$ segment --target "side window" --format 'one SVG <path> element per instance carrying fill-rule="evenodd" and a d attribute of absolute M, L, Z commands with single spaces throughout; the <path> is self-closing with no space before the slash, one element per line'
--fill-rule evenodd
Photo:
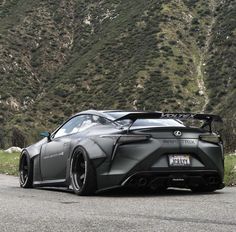
<path fill-rule="evenodd" d="M 82 115 L 74 117 L 71 119 L 66 123 L 58 130 L 54 136 L 54 138 L 56 138 L 67 135 L 79 132 L 79 130 L 82 125 L 87 119 L 87 118 L 91 116 L 88 115 Z"/>
<path fill-rule="evenodd" d="M 107 119 L 99 116 L 93 115 L 88 115 L 86 119 L 83 122 L 79 129 L 79 133 L 80 132 L 84 131 L 94 126 L 99 125 L 107 125 L 112 123 Z"/>
<path fill-rule="evenodd" d="M 91 127 L 92 125 L 93 127 L 93 123 L 92 120 L 91 115 L 86 115 L 83 121 L 78 130 L 78 132 L 81 132 Z"/>
<path fill-rule="evenodd" d="M 103 117 L 98 116 L 94 115 L 92 115 L 92 119 L 93 123 L 95 123 L 99 125 L 111 125 L 112 122 L 109 120 Z"/>

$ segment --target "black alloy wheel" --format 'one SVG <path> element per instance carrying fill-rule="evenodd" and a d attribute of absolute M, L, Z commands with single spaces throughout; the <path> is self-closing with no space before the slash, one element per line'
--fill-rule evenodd
<path fill-rule="evenodd" d="M 21 155 L 19 165 L 19 176 L 20 186 L 24 188 L 30 188 L 32 187 L 33 179 L 33 170 L 30 158 L 28 154 L 24 152 Z"/>
<path fill-rule="evenodd" d="M 92 195 L 95 191 L 96 187 L 95 174 L 94 169 L 88 157 L 87 153 L 82 147 L 78 147 L 74 152 L 71 159 L 70 172 L 71 182 L 74 192 L 79 195 Z"/>

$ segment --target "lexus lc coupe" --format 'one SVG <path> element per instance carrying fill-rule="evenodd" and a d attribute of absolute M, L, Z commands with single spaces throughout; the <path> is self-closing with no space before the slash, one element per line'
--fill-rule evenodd
<path fill-rule="evenodd" d="M 208 114 L 173 113 L 135 111 L 124 111 L 106 110 L 102 111 L 88 110 L 72 116 L 52 133 L 46 132 L 40 133 L 44 138 L 38 142 L 23 149 L 20 157 L 19 168 L 20 186 L 25 188 L 51 186 L 52 187 L 71 187 L 77 195 L 91 195 L 102 190 L 125 186 L 132 186 L 155 191 L 164 190 L 170 187 L 187 188 L 197 192 L 211 192 L 224 187 L 223 181 L 224 171 L 224 160 L 222 140 L 219 134 L 213 130 L 212 123 L 216 121 L 222 121 L 219 116 Z M 199 122 L 199 126 L 193 126 L 188 123 L 193 120 Z"/>

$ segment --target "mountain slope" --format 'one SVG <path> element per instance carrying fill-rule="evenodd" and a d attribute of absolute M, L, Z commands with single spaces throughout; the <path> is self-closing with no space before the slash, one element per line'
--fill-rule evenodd
<path fill-rule="evenodd" d="M 226 1 L 214 0 L 209 1 L 197 0 L 128 1 L 122 0 L 99 1 L 67 0 L 45 0 L 41 1 L 5 0 L 1 4 L 0 37 L 1 44 L 0 51 L 1 56 L 0 69 L 0 121 L 3 125 L 3 130 L 0 134 L 0 145 L 5 146 L 14 143 L 26 144 L 35 140 L 39 131 L 47 128 L 51 129 L 71 114 L 84 109 L 92 108 L 101 109 L 105 108 L 114 109 L 118 108 L 172 111 L 215 112 L 225 117 L 227 126 L 235 129 L 235 124 L 231 118 L 235 118 L 235 62 L 234 58 L 235 50 L 235 12 L 236 8 L 235 1 L 225 0 Z M 227 144 L 236 133 L 230 133 L 229 138 Z M 229 149 L 233 149 L 234 144 L 230 144 Z"/>

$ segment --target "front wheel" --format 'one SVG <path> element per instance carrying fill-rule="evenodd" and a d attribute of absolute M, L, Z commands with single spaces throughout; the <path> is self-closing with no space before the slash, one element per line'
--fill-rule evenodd
<path fill-rule="evenodd" d="M 70 172 L 71 184 L 74 191 L 77 195 L 93 195 L 96 189 L 96 183 L 95 172 L 87 153 L 82 147 L 77 147 L 73 153 L 71 160 L 70 168 Z"/>
<path fill-rule="evenodd" d="M 20 187 L 25 188 L 32 188 L 33 180 L 33 168 L 32 163 L 28 154 L 29 153 L 23 152 L 20 157 L 19 166 L 19 175 Z"/>

